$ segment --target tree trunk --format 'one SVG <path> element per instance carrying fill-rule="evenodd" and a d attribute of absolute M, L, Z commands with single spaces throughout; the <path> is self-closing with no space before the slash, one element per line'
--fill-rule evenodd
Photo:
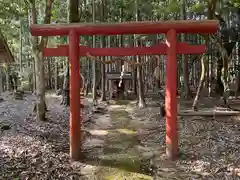
<path fill-rule="evenodd" d="M 43 37 L 42 37 L 40 42 L 38 45 L 38 37 L 32 37 L 32 45 L 33 53 L 35 61 L 36 82 L 36 96 L 37 100 L 36 101 L 36 116 L 37 120 L 41 120 L 42 121 L 46 120 L 45 115 L 46 110 L 45 95 L 45 87 L 44 68 L 44 59 L 42 51 L 47 44 L 47 38 Z M 49 24 L 51 20 L 51 16 L 52 6 L 53 0 L 46 0 L 45 15 L 44 22 L 45 24 Z M 31 20 L 33 24 L 37 24 L 37 14 L 35 4 L 35 0 L 32 0 L 31 6 L 32 14 Z"/>
<path fill-rule="evenodd" d="M 217 59 L 217 74 L 216 79 L 215 92 L 221 96 L 222 96 L 224 91 L 224 87 L 222 82 L 221 77 L 223 66 L 223 61 L 220 54 L 221 53 L 217 53 L 218 57 L 221 57 Z"/>
<path fill-rule="evenodd" d="M 70 101 L 69 90 L 70 92 L 69 87 L 69 65 L 67 62 L 64 74 L 63 82 L 62 95 L 62 100 L 61 104 L 65 106 L 69 106 L 70 105 Z"/>
<path fill-rule="evenodd" d="M 240 63 L 238 60 L 237 69 L 237 79 L 235 92 L 235 96 L 237 99 L 238 94 L 240 91 Z M 237 18 L 239 22 L 240 19 L 240 7 L 237 12 Z M 240 52 L 239 43 L 238 41 L 238 46 L 236 54 L 237 52 L 239 58 L 240 55 Z"/>
<path fill-rule="evenodd" d="M 43 54 L 36 49 L 33 49 L 34 57 L 36 64 L 36 99 L 37 99 L 36 106 L 36 113 L 37 120 L 41 120 L 42 121 L 46 120 L 45 115 L 45 108 L 46 110 L 45 101 L 45 87 L 44 70 L 44 63 L 43 65 L 44 59 Z"/>
<path fill-rule="evenodd" d="M 209 57 L 208 65 L 209 67 L 209 78 L 208 82 L 209 80 L 208 89 L 208 97 L 211 97 L 212 95 L 212 87 L 213 73 L 213 64 L 212 57 Z"/>
<path fill-rule="evenodd" d="M 90 70 L 91 68 L 91 61 L 88 60 L 87 63 L 87 75 L 84 85 L 85 83 L 85 89 L 84 87 L 85 93 L 85 94 L 83 95 L 88 96 L 89 91 L 91 88 L 91 76 L 90 78 L 91 74 Z M 90 43 L 87 44 L 89 45 Z M 89 38 L 88 41 L 89 42 Z"/>
<path fill-rule="evenodd" d="M 55 67 L 54 71 L 55 69 L 54 76 L 54 88 L 56 92 L 58 89 L 58 62 L 57 58 L 53 59 L 55 60 Z"/>
<path fill-rule="evenodd" d="M 3 91 L 3 76 L 2 65 L 0 65 L 0 96 Z"/>
<path fill-rule="evenodd" d="M 101 96 L 100 101 L 106 101 L 106 92 L 105 88 L 106 84 L 106 79 L 105 64 L 101 63 L 101 75 L 102 73 L 101 80 Z M 106 9 L 105 0 L 101 0 L 101 21 L 104 22 L 106 14 Z M 107 37 L 103 36 L 101 38 L 101 44 L 102 48 L 105 48 L 106 46 L 106 38 Z M 104 59 L 101 60 L 105 61 L 105 57 L 106 59 L 105 55 L 104 57 L 99 57 Z"/>
<path fill-rule="evenodd" d="M 67 63 L 66 70 L 64 76 L 63 83 L 62 100 L 61 104 L 67 106 L 71 105 L 70 104 L 70 96 L 69 91 L 70 93 L 70 87 L 69 68 L 69 58 Z M 75 23 L 79 22 L 80 18 L 79 11 L 79 0 L 68 0 L 68 19 L 69 23 Z"/>
<path fill-rule="evenodd" d="M 189 78 L 188 61 L 188 55 L 182 55 L 183 69 L 183 78 L 184 82 L 183 87 L 184 96 L 186 99 L 190 98 L 191 94 L 189 83 Z M 182 5 L 181 10 L 182 19 L 185 20 L 186 20 L 186 0 L 181 0 Z M 186 40 L 185 34 L 182 34 L 181 39 L 182 37 L 182 42 L 185 42 Z"/>
<path fill-rule="evenodd" d="M 23 23 L 21 19 L 20 22 L 20 50 L 19 57 L 20 55 L 19 61 L 20 59 L 19 65 L 20 63 L 20 69 L 19 69 L 21 73 L 22 71 L 22 65 L 23 61 L 22 63 L 23 55 Z"/>
<path fill-rule="evenodd" d="M 236 85 L 235 94 L 235 98 L 237 98 L 240 90 L 240 69 L 238 64 L 237 69 L 237 75 L 236 80 L 237 78 Z"/>
<path fill-rule="evenodd" d="M 84 89 L 85 90 L 84 95 L 87 96 L 88 96 L 89 91 L 91 87 L 90 86 L 91 81 L 90 80 L 90 62 L 88 59 L 87 64 L 87 77 L 85 78 Z"/>
<path fill-rule="evenodd" d="M 235 42 L 231 43 L 226 43 L 222 46 L 224 47 L 220 49 L 222 59 L 223 63 L 223 66 L 221 72 L 221 81 L 223 85 L 224 91 L 223 95 L 224 101 L 224 105 L 228 106 L 228 98 L 230 94 L 230 87 L 228 77 L 228 64 L 230 60 L 230 57 L 232 53 L 233 47 L 235 46 Z"/>
<path fill-rule="evenodd" d="M 48 59 L 47 57 L 48 67 L 47 65 L 48 69 L 48 89 L 52 89 L 52 80 L 51 67 L 51 57 L 49 57 Z"/>
<path fill-rule="evenodd" d="M 94 59 L 92 62 L 92 97 L 94 105 L 96 102 L 97 104 L 97 89 L 96 74 L 96 62 Z M 92 3 L 92 20 L 94 24 L 95 22 L 95 0 L 93 0 Z M 97 36 L 93 35 L 92 46 L 94 49 L 96 46 L 96 37 Z"/>
<path fill-rule="evenodd" d="M 32 91 L 33 93 L 36 89 L 36 73 L 35 68 L 36 70 L 35 65 L 35 61 L 33 61 L 33 68 L 32 66 L 33 70 L 32 77 L 32 82 L 33 86 L 32 87 Z"/>
<path fill-rule="evenodd" d="M 106 101 L 106 89 L 105 91 L 106 81 L 105 64 L 102 63 L 101 66 L 101 70 L 102 74 L 101 79 L 101 96 L 100 101 Z"/>
<path fill-rule="evenodd" d="M 85 92 L 84 96 L 88 96 L 90 87 L 89 88 L 90 82 L 89 84 L 89 79 L 87 79 L 85 83 Z"/>
<path fill-rule="evenodd" d="M 80 92 L 81 94 L 84 93 L 84 88 L 85 80 L 84 76 L 80 73 L 80 85 L 81 83 L 80 89 L 81 87 Z"/>
<path fill-rule="evenodd" d="M 200 94 L 203 88 L 205 80 L 206 80 L 206 69 L 208 64 L 208 60 L 206 56 L 207 55 L 203 55 L 201 61 L 201 65 L 202 69 L 200 78 L 199 83 L 199 84 L 192 107 L 194 111 L 197 111 L 197 104 L 199 100 Z M 208 2 L 208 19 L 213 19 L 215 12 L 217 1 L 218 0 L 211 0 L 209 1 Z M 205 40 L 205 43 L 209 45 L 209 42 L 210 40 L 208 36 L 203 36 Z"/>
<path fill-rule="evenodd" d="M 138 90 L 138 101 L 139 99 L 138 106 L 141 108 L 145 108 L 146 106 L 144 95 L 143 79 L 142 76 L 142 68 L 141 66 L 137 66 L 137 74 Z M 139 13 L 139 8 L 138 4 L 139 6 L 138 0 L 135 0 L 135 6 L 136 10 L 135 15 L 135 20 L 137 21 L 139 20 L 139 16 L 140 12 Z M 138 42 L 135 36 L 134 40 L 135 46 L 136 47 L 138 46 Z M 140 58 L 138 55 L 136 58 L 138 63 L 140 63 Z"/>
<path fill-rule="evenodd" d="M 135 65 L 132 65 L 132 73 L 133 77 L 132 84 L 132 89 L 135 95 L 137 95 L 137 69 Z M 130 35 L 130 46 L 134 46 L 135 45 L 135 41 L 134 43 L 135 39 L 135 36 L 134 35 Z M 134 58 L 133 60 L 135 60 Z"/>
<path fill-rule="evenodd" d="M 191 93 L 189 83 L 189 78 L 188 63 L 188 57 L 187 55 L 183 55 L 183 67 L 184 83 L 184 92 L 183 90 L 184 94 L 184 97 L 187 99 L 191 97 Z"/>
<path fill-rule="evenodd" d="M 142 68 L 143 67 L 139 66 L 137 68 L 137 74 L 138 90 L 138 100 L 139 98 L 138 106 L 141 108 L 145 108 L 146 106 L 144 95 L 143 79 L 142 78 Z M 137 62 L 140 63 L 140 57 L 137 57 Z"/>
<path fill-rule="evenodd" d="M 109 81 L 108 79 L 109 86 L 109 90 L 108 88 L 109 94 L 109 99 L 112 99 L 113 95 L 113 85 L 114 85 L 113 81 Z M 111 43 L 112 41 L 111 36 L 108 36 L 107 41 L 107 47 L 110 48 L 111 47 Z M 108 67 L 108 72 L 111 72 L 112 70 L 112 64 L 109 64 Z M 110 61 L 112 57 L 110 56 L 106 57 L 109 58 L 106 60 Z M 111 14 L 110 15 L 110 10 L 108 16 L 109 14 L 109 18 Z M 110 22 L 110 19 L 109 20 Z"/>
<path fill-rule="evenodd" d="M 10 71 L 9 66 L 10 65 L 6 64 L 6 87 L 7 91 L 10 91 Z"/>
<path fill-rule="evenodd" d="M 201 70 L 201 74 L 199 84 L 195 97 L 192 107 L 193 110 L 196 111 L 197 111 L 197 103 L 198 103 L 201 91 L 202 91 L 206 76 L 206 64 L 207 60 L 206 59 L 206 55 L 203 55 L 201 59 L 201 65 L 202 69 Z"/>

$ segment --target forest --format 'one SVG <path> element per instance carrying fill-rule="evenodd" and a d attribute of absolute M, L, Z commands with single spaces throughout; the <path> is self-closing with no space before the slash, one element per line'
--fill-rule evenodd
<path fill-rule="evenodd" d="M 124 180 L 211 179 L 240 179 L 240 49 L 240 0 L 92 0 L 0 0 L 0 158 L 0 179 L 43 179 Z M 178 154 L 176 159 L 170 159 L 167 154 L 168 131 L 172 131 L 171 117 L 173 111 L 169 105 L 169 93 L 167 88 L 170 84 L 166 53 L 139 53 L 141 48 L 146 52 L 151 47 L 165 47 L 167 34 L 128 34 L 106 35 L 88 35 L 80 36 L 79 49 L 83 56 L 79 56 L 79 67 L 72 67 L 70 61 L 70 36 L 34 36 L 32 27 L 43 24 L 55 26 L 73 23 L 83 27 L 94 24 L 104 24 L 131 23 L 151 21 L 158 22 L 178 22 L 186 20 L 185 24 L 192 21 L 215 20 L 218 24 L 217 32 L 207 34 L 177 33 L 177 47 L 189 52 L 204 44 L 205 53 L 178 53 L 176 62 L 177 72 L 172 74 L 177 76 L 176 90 L 177 100 L 170 100 L 177 106 L 177 130 L 178 138 L 173 139 L 178 145 Z M 75 68 L 80 70 L 79 82 L 73 82 L 75 74 L 71 72 Z M 79 106 L 70 102 L 78 102 L 72 96 L 74 92 L 79 92 L 80 102 Z M 78 149 L 79 158 L 74 158 L 73 148 Z M 77 107 L 81 117 L 72 117 Z M 122 49 L 122 55 L 116 56 L 117 49 Z M 75 91 L 76 84 L 80 84 L 80 91 Z M 104 56 L 105 52 L 114 56 Z M 75 147 L 73 141 L 78 143 Z M 73 119 L 80 121 L 75 123 Z"/>

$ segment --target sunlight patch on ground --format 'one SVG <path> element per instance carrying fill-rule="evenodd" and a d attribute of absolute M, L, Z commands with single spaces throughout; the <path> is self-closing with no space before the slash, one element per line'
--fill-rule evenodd
<path fill-rule="evenodd" d="M 106 130 L 89 130 L 89 134 L 90 133 L 93 135 L 100 136 L 104 136 L 108 134 L 109 132 Z"/>
<path fill-rule="evenodd" d="M 129 113 L 133 113 L 136 109 L 136 108 L 132 106 L 129 106 L 124 109 Z"/>
<path fill-rule="evenodd" d="M 113 134 L 117 132 L 128 135 L 133 135 L 137 133 L 137 131 L 129 129 L 112 129 L 110 130 L 88 130 L 89 133 L 96 136 L 104 136 L 109 134 Z"/>
<path fill-rule="evenodd" d="M 83 165 L 85 166 L 81 168 L 81 174 L 84 175 L 89 176 L 90 175 L 94 175 L 95 171 L 98 171 L 98 166 L 96 166 L 85 164 L 87 165 Z"/>
<path fill-rule="evenodd" d="M 154 179 L 150 176 L 146 175 L 140 173 L 130 172 L 116 168 L 112 168 L 104 167 L 106 168 L 101 168 L 100 172 L 98 172 L 98 174 L 102 174 L 102 180 L 152 180 Z"/>
<path fill-rule="evenodd" d="M 138 132 L 130 129 L 117 129 L 115 130 L 121 133 L 123 133 L 128 135 L 132 135 L 137 133 Z"/>
<path fill-rule="evenodd" d="M 128 135 L 132 135 L 137 134 L 137 131 L 130 129 L 117 129 L 103 130 L 99 130 L 93 129 L 95 130 L 88 130 L 89 133 L 95 136 L 105 136 L 109 134 L 115 134 L 117 132 Z"/>
<path fill-rule="evenodd" d="M 59 100 L 62 96 L 61 95 L 57 95 L 54 93 L 46 93 L 46 98 L 59 98 Z"/>
<path fill-rule="evenodd" d="M 111 105 L 109 108 L 109 110 L 115 110 L 118 109 L 116 110 L 122 109 L 122 106 L 120 105 Z"/>

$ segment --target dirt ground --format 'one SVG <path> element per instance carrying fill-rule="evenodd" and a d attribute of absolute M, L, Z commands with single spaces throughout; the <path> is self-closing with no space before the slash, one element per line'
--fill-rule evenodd
<path fill-rule="evenodd" d="M 188 179 L 192 180 L 203 179 L 229 179 L 240 179 L 240 117 L 199 117 L 195 116 L 178 118 L 179 130 L 179 143 L 180 151 L 179 160 L 172 162 L 165 159 L 165 120 L 159 117 L 159 106 L 155 100 L 147 97 L 148 108 L 142 109 L 137 109 L 136 102 L 131 101 L 118 101 L 106 103 L 100 103 L 98 107 L 93 108 L 88 97 L 82 100 L 85 106 L 83 111 L 84 123 L 83 122 L 84 140 L 81 162 L 72 162 L 69 158 L 69 108 L 60 106 L 60 97 L 50 93 L 46 95 L 48 110 L 47 114 L 48 122 L 37 122 L 32 111 L 33 107 L 34 98 L 31 94 L 25 95 L 24 100 L 13 100 L 12 95 L 6 93 L 2 95 L 4 101 L 0 103 L 0 179 L 6 180 L 19 179 L 43 180 L 58 179 L 68 180 L 72 179 L 89 180 L 147 180 Z M 214 100 L 208 98 L 200 101 L 200 107 L 204 107 L 210 111 Z M 191 103 L 181 101 L 180 108 L 185 109 L 189 108 Z M 8 131 L 6 127 L 11 127 Z"/>

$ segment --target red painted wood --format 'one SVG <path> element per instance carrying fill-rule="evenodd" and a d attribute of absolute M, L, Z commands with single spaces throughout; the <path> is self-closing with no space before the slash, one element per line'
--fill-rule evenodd
<path fill-rule="evenodd" d="M 93 56 L 125 56 L 146 55 L 150 55 L 167 54 L 167 45 L 165 44 L 161 44 L 156 46 L 148 47 L 141 47 L 121 48 L 89 48 L 86 46 L 80 46 L 79 52 L 79 56 L 86 56 L 87 51 L 88 52 Z M 204 45 L 187 45 L 189 44 L 182 42 L 184 43 L 177 43 L 177 53 L 180 54 L 201 54 L 206 52 L 206 46 Z M 68 56 L 68 52 L 69 50 L 68 45 L 61 45 L 56 48 L 45 48 L 44 52 L 44 56 Z"/>
<path fill-rule="evenodd" d="M 139 55 L 162 54 L 167 54 L 166 85 L 166 107 L 167 111 L 166 124 L 166 135 L 167 155 L 172 159 L 176 159 L 178 152 L 177 114 L 177 99 L 176 95 L 177 81 L 177 61 L 176 54 L 200 54 L 205 52 L 206 50 L 205 46 L 193 46 L 181 44 L 176 42 L 176 33 L 215 33 L 218 28 L 218 21 L 213 20 L 199 21 L 183 20 L 185 21 L 171 21 L 149 22 L 130 22 L 115 24 L 71 24 L 31 25 L 30 31 L 33 36 L 46 36 L 69 35 L 69 47 L 50 48 L 46 48 L 44 52 L 44 56 L 69 56 L 70 60 L 70 94 L 71 98 L 70 111 L 70 154 L 72 158 L 78 160 L 79 158 L 79 152 L 81 144 L 80 123 L 81 119 L 80 114 L 80 85 L 79 62 L 79 56 L 85 56 L 88 51 L 91 55 L 100 56 L 124 56 Z M 92 49 L 84 47 L 79 48 L 79 40 L 78 36 L 83 35 L 92 35 L 96 34 L 101 35 L 132 34 L 157 34 L 160 33 L 167 33 L 167 39 L 171 46 L 167 47 L 164 44 L 157 47 L 145 48 L 111 48 L 97 49 L 99 48 Z"/>
<path fill-rule="evenodd" d="M 155 22 L 153 21 L 133 22 L 129 22 L 114 24 L 103 24 L 105 23 L 97 24 L 90 24 L 85 23 L 79 24 L 46 24 L 42 25 L 38 24 L 34 24 L 30 26 L 30 31 L 33 36 L 51 36 L 62 35 L 60 36 L 68 35 L 73 28 L 79 35 L 92 35 L 96 34 L 101 35 L 105 35 L 128 34 L 150 34 L 167 33 L 170 29 L 175 29 L 177 33 L 216 33 L 219 23 L 215 20 L 179 20 L 175 21 L 171 21 L 159 21 Z"/>
<path fill-rule="evenodd" d="M 78 53 L 79 51 L 79 38 L 75 31 L 73 29 L 69 34 L 69 50 L 70 70 L 70 154 L 71 158 L 75 160 L 79 160 L 80 158 L 81 138 L 81 122 L 82 120 L 80 114 L 80 66 Z"/>
<path fill-rule="evenodd" d="M 176 31 L 174 30 L 170 30 L 167 34 L 167 41 L 169 45 L 167 52 L 166 71 L 166 91 L 165 96 L 166 118 L 166 153 L 169 158 L 173 160 L 177 158 L 178 152 L 178 143 L 177 122 L 177 93 L 176 95 L 177 89 L 177 57 L 176 53 L 177 49 L 176 36 Z"/>

